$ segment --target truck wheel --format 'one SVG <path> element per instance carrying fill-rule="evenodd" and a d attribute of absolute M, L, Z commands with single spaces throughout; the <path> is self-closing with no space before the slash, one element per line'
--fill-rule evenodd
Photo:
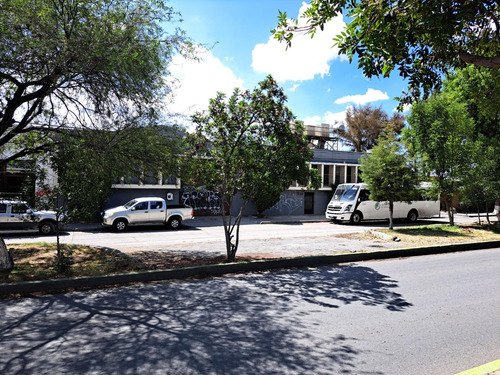
<path fill-rule="evenodd" d="M 49 222 L 42 222 L 39 227 L 39 232 L 44 235 L 48 235 L 54 233 L 55 231 L 55 227 L 53 223 Z"/>
<path fill-rule="evenodd" d="M 118 219 L 114 221 L 113 226 L 114 230 L 118 232 L 122 232 L 123 231 L 127 228 L 128 224 L 126 220 L 122 219 Z"/>
<path fill-rule="evenodd" d="M 412 223 L 415 223 L 417 221 L 418 217 L 418 212 L 414 209 L 413 209 L 408 213 L 407 218 L 407 220 Z"/>
<path fill-rule="evenodd" d="M 176 217 L 173 217 L 169 219 L 167 224 L 169 228 L 173 229 L 177 229 L 182 226 L 182 221 L 180 218 Z"/>
<path fill-rule="evenodd" d="M 351 215 L 350 222 L 353 224 L 358 224 L 362 221 L 363 217 L 361 213 L 362 212 L 356 211 Z"/>

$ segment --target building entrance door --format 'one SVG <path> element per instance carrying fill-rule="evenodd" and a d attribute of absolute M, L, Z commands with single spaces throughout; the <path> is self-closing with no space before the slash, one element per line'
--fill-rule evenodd
<path fill-rule="evenodd" d="M 304 195 L 304 214 L 314 214 L 314 193 L 312 192 L 305 192 Z"/>

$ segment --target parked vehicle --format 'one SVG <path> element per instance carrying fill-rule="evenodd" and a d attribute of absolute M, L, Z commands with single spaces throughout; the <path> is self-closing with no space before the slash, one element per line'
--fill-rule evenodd
<path fill-rule="evenodd" d="M 363 220 L 380 220 L 389 219 L 389 202 L 377 202 L 369 199 L 370 193 L 368 189 L 368 185 L 363 183 L 355 183 L 351 184 L 339 184 L 332 198 L 327 207 L 325 214 L 327 218 L 333 221 L 348 221 L 354 224 L 358 224 Z M 404 202 L 394 202 L 393 219 L 399 219 L 404 218 L 411 222 L 415 222 L 419 218 L 430 218 L 439 215 L 440 209 L 440 204 L 439 200 L 426 199 L 422 197 L 410 203 Z"/>
<path fill-rule="evenodd" d="M 31 208 L 24 201 L 8 200 L 0 200 L 0 229 L 38 229 L 41 234 L 53 234 L 56 229 L 56 225 L 59 225 L 59 229 L 63 229 L 62 216 L 56 221 L 56 212 L 52 211 L 38 211 Z"/>
<path fill-rule="evenodd" d="M 184 220 L 190 220 L 194 218 L 194 211 L 190 206 L 182 205 L 167 205 L 164 199 L 156 197 L 140 197 L 132 200 L 121 206 L 106 210 L 103 215 L 103 225 L 112 226 L 117 231 L 123 231 L 130 225 L 157 223 L 163 223 L 172 229 L 179 228 Z"/>

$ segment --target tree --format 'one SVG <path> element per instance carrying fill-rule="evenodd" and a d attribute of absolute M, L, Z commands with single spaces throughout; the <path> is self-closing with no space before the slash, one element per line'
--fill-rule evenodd
<path fill-rule="evenodd" d="M 389 123 L 394 132 L 400 133 L 404 125 L 404 116 L 396 112 L 390 120 L 388 116 L 381 108 L 373 108 L 369 103 L 368 105 L 357 107 L 349 107 L 346 112 L 346 121 L 347 129 L 339 133 L 343 139 L 345 144 L 351 147 L 352 151 L 362 152 L 370 149 L 376 144 L 376 140 L 383 131 L 383 130 Z"/>
<path fill-rule="evenodd" d="M 86 0 L 11 0 L 0 2 L 0 149 L 14 145 L 9 154 L 2 155 L 4 162 L 43 150 L 51 149 L 54 145 L 47 141 L 47 133 L 65 128 L 92 127 L 117 129 L 156 115 L 156 107 L 165 89 L 163 77 L 168 74 L 166 66 L 174 52 L 189 44 L 179 31 L 169 36 L 161 28 L 163 22 L 175 22 L 177 14 L 158 0 L 103 0 L 98 2 Z"/>
<path fill-rule="evenodd" d="M 450 225 L 454 225 L 453 199 L 459 191 L 462 169 L 470 157 L 467 140 L 471 139 L 474 129 L 474 123 L 467 111 L 466 105 L 457 101 L 455 97 L 450 94 L 440 93 L 432 96 L 427 100 L 414 104 L 408 117 L 409 128 L 405 129 L 403 133 L 404 138 L 412 155 L 419 157 L 424 173 L 430 177 L 437 191 L 443 196 L 449 217 Z"/>
<path fill-rule="evenodd" d="M 239 230 L 243 211 L 250 200 L 259 196 L 262 190 L 285 190 L 294 180 L 306 186 L 316 175 L 309 167 L 308 163 L 312 158 L 312 152 L 308 149 L 302 125 L 295 121 L 294 115 L 285 105 L 287 99 L 283 91 L 270 75 L 251 92 L 235 89 L 228 99 L 224 93 L 218 93 L 216 98 L 210 100 L 208 111 L 194 115 L 193 120 L 197 125 L 196 131 L 188 136 L 188 144 L 192 150 L 189 158 L 193 183 L 203 184 L 219 194 L 222 204 L 222 216 L 228 261 L 233 261 L 239 245 Z M 233 201 L 238 193 L 243 201 L 237 214 L 232 216 Z"/>
<path fill-rule="evenodd" d="M 299 26 L 298 20 L 288 19 L 286 13 L 280 13 L 278 27 L 273 31 L 276 38 L 290 44 L 295 33 L 308 33 L 313 36 L 318 30 L 322 30 L 326 22 L 339 15 L 347 15 L 349 23 L 341 34 L 334 38 L 334 44 L 338 46 L 340 54 L 346 54 L 351 62 L 357 56 L 358 65 L 367 77 L 380 76 L 388 77 L 397 67 L 401 76 L 409 80 L 409 91 L 403 101 L 409 102 L 421 96 L 421 89 L 425 97 L 429 96 L 434 89 L 440 88 L 442 75 L 452 69 L 462 67 L 469 64 L 491 68 L 500 68 L 500 8 L 497 0 L 469 1 L 450 1 L 434 0 L 430 1 L 410 0 L 397 1 L 327 0 L 312 0 L 309 8 L 303 15 L 307 22 L 305 26 Z"/>
<path fill-rule="evenodd" d="M 393 222 L 394 202 L 404 201 L 410 203 L 415 199 L 416 192 L 419 182 L 417 172 L 412 166 L 407 163 L 408 157 L 403 150 L 403 144 L 396 139 L 396 135 L 393 131 L 389 131 L 385 134 L 382 134 L 377 143 L 373 148 L 370 153 L 365 153 L 361 158 L 361 163 L 360 168 L 362 175 L 363 181 L 367 183 L 369 187 L 371 200 L 389 202 L 389 228 L 393 230 Z"/>
<path fill-rule="evenodd" d="M 443 91 L 455 96 L 457 100 L 466 105 L 469 115 L 473 118 L 475 125 L 472 141 L 474 142 L 471 153 L 472 159 L 465 169 L 464 183 L 473 185 L 464 187 L 462 192 L 465 200 L 476 205 L 480 203 L 483 209 L 489 199 L 496 199 L 497 222 L 500 226 L 500 199 L 498 194 L 499 190 L 498 186 L 500 178 L 500 133 L 497 128 L 500 121 L 500 70 L 483 69 L 479 67 L 469 66 L 463 69 L 456 70 L 453 74 L 448 75 L 444 82 Z M 488 187 L 490 193 L 497 192 L 497 196 L 486 198 L 484 189 Z M 487 200 L 482 202 L 477 201 L 481 197 Z"/>
<path fill-rule="evenodd" d="M 165 126 L 151 126 L 143 127 L 135 126 L 116 132 L 111 132 L 104 130 L 84 130 L 79 135 L 71 134 L 58 134 L 59 144 L 49 155 L 52 167 L 58 172 L 60 190 L 66 202 L 67 209 L 73 212 L 73 216 L 82 220 L 93 220 L 102 211 L 105 202 L 111 194 L 112 184 L 128 176 L 142 178 L 142 183 L 148 183 L 145 178 L 154 179 L 161 175 L 165 177 L 178 175 L 178 154 L 182 153 L 182 133 L 177 127 Z M 76 137 L 78 142 L 71 141 Z"/>
<path fill-rule="evenodd" d="M 464 166 L 462 177 L 462 183 L 460 191 L 463 201 L 474 206 L 477 210 L 479 224 L 481 221 L 480 213 L 482 209 L 486 211 L 488 225 L 490 225 L 489 211 L 491 203 L 497 198 L 500 190 L 500 183 L 498 174 L 494 172 L 498 170 L 498 151 L 492 146 L 488 146 L 481 140 L 475 140 L 470 147 L 470 162 Z"/>

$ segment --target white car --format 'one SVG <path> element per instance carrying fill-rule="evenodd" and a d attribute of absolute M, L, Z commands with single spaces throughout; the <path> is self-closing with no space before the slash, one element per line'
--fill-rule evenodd
<path fill-rule="evenodd" d="M 62 221 L 62 215 L 59 219 L 61 220 L 56 220 L 56 212 L 52 211 L 37 211 L 29 207 L 24 201 L 8 200 L 0 200 L 0 229 L 38 229 L 43 234 L 54 234 L 57 224 L 60 230 L 63 226 Z"/>

